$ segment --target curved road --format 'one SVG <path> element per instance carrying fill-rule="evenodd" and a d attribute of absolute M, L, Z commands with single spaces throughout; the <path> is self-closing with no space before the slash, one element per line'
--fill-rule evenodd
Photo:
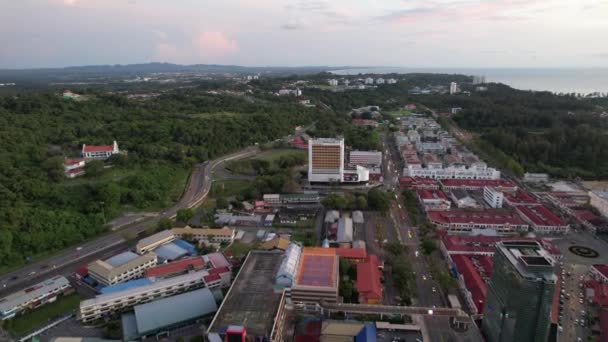
<path fill-rule="evenodd" d="M 152 218 L 135 223 L 125 225 L 123 229 L 104 235 L 85 243 L 78 247 L 72 247 L 46 259 L 28 265 L 19 269 L 0 276 L 0 296 L 42 281 L 57 274 L 68 275 L 74 272 L 79 266 L 100 258 L 108 257 L 129 247 L 129 242 L 123 237 L 127 234 L 140 234 L 163 218 L 174 218 L 178 210 L 184 208 L 191 208 L 200 204 L 207 196 L 211 188 L 212 183 L 211 174 L 216 167 L 226 161 L 245 158 L 256 155 L 259 151 L 257 147 L 250 147 L 234 153 L 196 165 L 189 179 L 188 184 L 179 202 Z"/>

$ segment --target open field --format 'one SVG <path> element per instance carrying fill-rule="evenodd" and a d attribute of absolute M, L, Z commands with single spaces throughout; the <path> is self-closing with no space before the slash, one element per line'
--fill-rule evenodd
<path fill-rule="evenodd" d="M 212 186 L 210 194 L 214 197 L 228 197 L 235 196 L 240 194 L 244 191 L 251 186 L 251 182 L 246 180 L 219 180 L 214 182 Z"/>
<path fill-rule="evenodd" d="M 43 306 L 27 314 L 19 316 L 11 320 L 10 323 L 5 323 L 5 328 L 14 336 L 23 336 L 37 328 L 42 326 L 49 321 L 55 318 L 68 314 L 77 308 L 80 302 L 80 296 L 77 294 L 73 294 L 58 298 L 56 302 Z"/>
<path fill-rule="evenodd" d="M 299 155 L 307 155 L 307 151 L 302 150 L 290 149 L 275 149 L 271 150 L 265 151 L 259 154 L 255 159 L 265 160 L 271 162 L 273 162 L 284 156 Z"/>

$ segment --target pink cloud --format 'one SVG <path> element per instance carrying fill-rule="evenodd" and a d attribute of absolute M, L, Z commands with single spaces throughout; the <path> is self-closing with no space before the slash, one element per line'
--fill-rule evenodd
<path fill-rule="evenodd" d="M 219 57 L 237 53 L 239 50 L 238 44 L 234 41 L 225 36 L 222 32 L 214 31 L 206 31 L 201 33 L 194 39 L 193 44 L 197 50 L 200 56 L 208 58 L 211 57 Z"/>

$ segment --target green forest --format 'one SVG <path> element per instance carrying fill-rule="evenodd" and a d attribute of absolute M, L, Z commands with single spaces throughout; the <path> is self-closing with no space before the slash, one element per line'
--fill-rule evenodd
<path fill-rule="evenodd" d="M 293 103 L 276 103 L 264 101 L 250 101 L 240 97 L 209 95 L 197 89 L 172 91 L 148 101 L 130 100 L 123 96 L 92 93 L 87 101 L 69 101 L 51 93 L 32 93 L 0 98 L 0 267 L 24 263 L 28 257 L 63 248 L 99 234 L 105 230 L 104 224 L 125 210 L 157 210 L 178 200 L 192 165 L 256 143 L 264 143 L 293 132 L 294 126 L 316 121 L 330 125 L 343 122 L 334 118 L 333 112 L 307 108 Z M 117 139 L 120 148 L 129 153 L 112 157 L 105 166 L 88 163 L 86 177 L 69 180 L 63 177 L 63 157 L 77 157 L 83 144 L 110 144 Z"/>
<path fill-rule="evenodd" d="M 598 114 L 602 111 L 589 101 L 568 95 L 560 96 L 547 92 L 519 91 L 503 85 L 491 84 L 487 92 L 474 93 L 470 96 L 433 96 L 423 100 L 436 108 L 463 107 L 462 111 L 452 118 L 461 126 L 480 136 L 482 140 L 491 144 L 516 160 L 529 172 L 547 172 L 555 176 L 564 177 L 602 178 L 608 176 L 608 121 Z"/>

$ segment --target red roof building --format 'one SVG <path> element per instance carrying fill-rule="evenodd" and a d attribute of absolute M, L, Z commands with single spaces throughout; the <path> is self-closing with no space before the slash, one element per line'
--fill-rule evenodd
<path fill-rule="evenodd" d="M 459 254 L 466 255 L 480 255 L 493 256 L 496 243 L 503 241 L 509 241 L 513 240 L 522 241 L 536 241 L 540 243 L 544 249 L 550 252 L 553 257 L 561 258 L 561 252 L 557 246 L 545 239 L 537 237 L 533 238 L 517 237 L 480 236 L 449 235 L 445 232 L 440 232 L 441 240 L 440 248 L 445 255 L 455 255 Z"/>
<path fill-rule="evenodd" d="M 538 200 L 534 196 L 527 192 L 519 190 L 518 192 L 504 194 L 504 201 L 511 206 L 526 205 L 532 205 L 539 204 Z"/>
<path fill-rule="evenodd" d="M 608 284 L 608 264 L 595 264 L 590 267 L 590 273 L 592 277 L 598 281 L 603 283 Z"/>
<path fill-rule="evenodd" d="M 184 259 L 146 269 L 144 273 L 144 277 L 158 277 L 160 278 L 173 276 L 185 273 L 191 270 L 199 270 L 204 268 L 205 264 L 204 260 L 200 257 L 194 257 L 190 258 Z"/>
<path fill-rule="evenodd" d="M 342 258 L 347 259 L 350 261 L 357 263 L 364 261 L 367 259 L 367 253 L 365 248 L 336 248 L 336 252 L 339 257 Z"/>
<path fill-rule="evenodd" d="M 81 158 L 77 158 L 73 159 L 64 159 L 64 175 L 69 178 L 73 178 L 84 174 L 85 160 Z"/>
<path fill-rule="evenodd" d="M 383 295 L 381 281 L 381 275 L 378 266 L 378 261 L 376 255 L 369 255 L 365 261 L 357 264 L 357 275 L 356 286 L 359 297 L 359 303 L 364 304 L 376 304 L 382 302 Z"/>
<path fill-rule="evenodd" d="M 448 198 L 443 191 L 438 189 L 434 190 L 421 189 L 416 191 L 419 202 L 423 205 L 425 211 L 432 210 L 446 210 L 450 209 L 451 203 Z"/>
<path fill-rule="evenodd" d="M 496 179 L 494 180 L 490 179 L 486 180 L 476 179 L 443 179 L 440 181 L 442 189 L 456 189 L 458 188 L 468 190 L 481 190 L 485 187 L 493 187 L 500 191 L 508 192 L 515 191 L 518 189 L 517 185 L 510 181 L 505 179 Z"/>
<path fill-rule="evenodd" d="M 429 178 L 413 177 L 400 177 L 399 179 L 400 187 L 404 188 L 421 189 L 427 189 L 431 190 L 435 189 L 439 189 L 439 183 L 437 180 Z"/>
<path fill-rule="evenodd" d="M 289 144 L 298 149 L 307 150 L 308 148 L 308 143 L 302 138 L 298 136 L 290 140 Z"/>
<path fill-rule="evenodd" d="M 501 234 L 515 234 L 518 230 L 528 230 L 528 224 L 521 219 L 516 213 L 492 209 L 473 211 L 463 210 L 437 211 L 427 211 L 427 218 L 439 228 L 447 230 L 448 232 L 463 233 L 469 233 L 474 229 L 491 229 Z"/>
<path fill-rule="evenodd" d="M 120 152 L 116 141 L 114 141 L 112 145 L 89 145 L 83 144 L 81 154 L 83 158 L 98 159 L 108 159 L 111 155 L 116 154 Z"/>
<path fill-rule="evenodd" d="M 480 275 L 480 269 L 474 265 L 471 257 L 463 255 L 454 255 L 452 259 L 457 269 L 458 273 L 462 278 L 468 292 L 466 297 L 470 307 L 472 305 L 475 310 L 477 310 L 477 313 L 482 313 L 485 302 L 487 287 L 485 282 Z M 488 275 L 488 277 L 492 274 Z"/>
<path fill-rule="evenodd" d="M 569 226 L 559 217 L 549 209 L 543 205 L 522 205 L 516 206 L 516 210 L 525 221 L 529 223 L 531 227 L 536 233 L 547 234 L 563 234 L 568 232 Z"/>

